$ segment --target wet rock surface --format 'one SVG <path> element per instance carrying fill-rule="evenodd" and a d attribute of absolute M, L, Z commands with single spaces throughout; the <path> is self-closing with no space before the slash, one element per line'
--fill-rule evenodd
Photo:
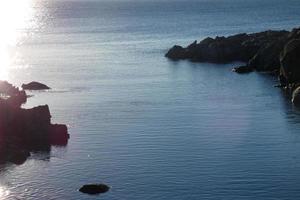
<path fill-rule="evenodd" d="M 59 145 L 63 146 L 67 145 L 69 137 L 67 126 L 62 124 L 51 124 L 51 114 L 48 105 L 43 105 L 28 109 L 21 108 L 21 105 L 26 102 L 27 98 L 26 92 L 5 81 L 0 81 L 0 163 L 4 163 L 9 162 L 17 164 L 23 164 L 30 155 L 32 151 L 50 151 L 51 145 Z"/>

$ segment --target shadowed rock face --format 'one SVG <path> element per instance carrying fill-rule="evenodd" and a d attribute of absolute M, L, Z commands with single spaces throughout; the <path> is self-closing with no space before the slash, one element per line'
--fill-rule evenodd
<path fill-rule="evenodd" d="M 66 145 L 68 141 L 69 136 L 66 125 L 51 124 L 51 116 L 48 105 L 39 106 L 29 109 L 24 109 L 20 107 L 22 103 L 26 102 L 27 97 L 25 92 L 4 81 L 0 81 L 0 163 L 11 162 L 17 164 L 22 164 L 30 154 L 31 151 L 49 151 L 51 145 Z"/>
<path fill-rule="evenodd" d="M 252 67 L 258 71 L 271 71 L 278 70 L 280 67 L 280 63 L 279 56 L 287 40 L 287 35 L 281 36 L 283 37 L 278 38 L 273 41 L 266 44 L 261 47 L 260 48 L 257 52 L 248 62 L 248 66 Z"/>
<path fill-rule="evenodd" d="M 293 39 L 286 44 L 283 51 L 282 52 L 280 57 L 281 67 L 281 73 L 286 79 L 288 83 L 293 83 L 300 82 L 300 39 Z"/>

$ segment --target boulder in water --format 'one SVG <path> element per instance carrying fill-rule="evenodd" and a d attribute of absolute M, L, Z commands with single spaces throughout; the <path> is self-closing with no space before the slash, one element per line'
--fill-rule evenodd
<path fill-rule="evenodd" d="M 80 188 L 79 191 L 83 193 L 90 194 L 96 194 L 107 193 L 105 192 L 109 191 L 110 187 L 104 184 L 87 184 L 89 185 L 85 185 Z"/>

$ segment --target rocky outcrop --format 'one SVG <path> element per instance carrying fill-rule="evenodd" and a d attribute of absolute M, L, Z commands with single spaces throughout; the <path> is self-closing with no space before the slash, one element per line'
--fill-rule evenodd
<path fill-rule="evenodd" d="M 265 31 L 265 32 L 250 34 L 243 33 L 227 37 L 217 37 L 214 39 L 209 37 L 203 40 L 199 43 L 196 41 L 184 48 L 180 46 L 176 45 L 167 52 L 165 56 L 171 59 L 176 60 L 185 59 L 189 59 L 193 61 L 203 62 L 226 63 L 237 61 L 247 62 L 256 55 L 260 49 L 267 46 L 272 44 L 275 41 L 287 36 L 289 32 L 285 31 Z"/>
<path fill-rule="evenodd" d="M 52 89 L 46 85 L 45 84 L 33 81 L 34 82 L 31 82 L 27 84 L 22 84 L 22 86 L 21 86 L 23 90 L 43 90 Z"/>
<path fill-rule="evenodd" d="M 180 46 L 176 45 L 167 52 L 165 56 L 173 60 L 189 59 L 189 60 L 201 62 L 226 63 L 236 61 L 244 62 L 247 65 L 233 68 L 233 71 L 239 73 L 247 73 L 255 70 L 258 71 L 262 71 L 273 72 L 273 74 L 277 75 L 280 83 L 279 87 L 287 89 L 292 94 L 292 101 L 296 104 L 298 96 L 298 87 L 300 84 L 300 28 L 296 28 L 291 31 L 268 31 L 250 34 L 241 34 L 225 37 L 207 38 L 198 43 L 196 41 L 184 48 Z"/>
<path fill-rule="evenodd" d="M 7 162 L 11 162 L 16 164 L 20 164 L 24 162 L 30 154 L 31 151 L 42 150 L 49 151 L 51 145 L 66 145 L 69 137 L 66 125 L 51 124 L 51 114 L 48 105 L 39 106 L 29 109 L 21 108 L 21 104 L 25 102 L 27 97 L 25 92 L 4 81 L 0 81 L 0 163 Z"/>
<path fill-rule="evenodd" d="M 0 99 L 4 100 L 11 106 L 16 107 L 20 107 L 24 102 L 25 104 L 27 100 L 27 96 L 25 92 L 26 91 L 21 90 L 21 91 L 16 87 L 6 81 L 0 81 Z"/>
<path fill-rule="evenodd" d="M 88 184 L 90 185 L 85 185 L 80 188 L 79 191 L 83 193 L 90 194 L 97 194 L 104 193 L 108 192 L 110 188 L 108 188 L 110 187 L 104 184 Z"/>
<path fill-rule="evenodd" d="M 300 82 L 300 39 L 293 39 L 286 44 L 280 56 L 281 68 L 280 72 L 281 74 L 286 80 L 288 84 L 299 82 Z"/>
<path fill-rule="evenodd" d="M 278 38 L 262 46 L 257 52 L 248 62 L 248 66 L 252 67 L 258 71 L 275 71 L 279 69 L 280 67 L 280 63 L 279 56 L 287 40 L 287 34 L 283 36 Z"/>
<path fill-rule="evenodd" d="M 230 62 L 237 61 L 245 62 L 248 66 L 258 71 L 278 71 L 281 65 L 279 56 L 288 42 L 295 39 L 300 39 L 300 28 L 289 31 L 268 31 L 250 34 L 244 33 L 226 37 L 207 38 L 198 43 L 196 41 L 184 48 L 180 46 L 176 45 L 169 50 L 165 55 L 167 57 L 173 60 L 178 60 L 187 59 L 198 62 L 228 63 Z"/>

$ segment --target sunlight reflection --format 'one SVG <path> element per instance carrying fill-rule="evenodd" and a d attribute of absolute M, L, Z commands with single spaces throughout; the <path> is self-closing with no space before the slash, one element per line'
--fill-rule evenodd
<path fill-rule="evenodd" d="M 33 17 L 33 0 L 0 0 L 0 28 L 1 26 L 0 33 L 0 79 L 8 79 L 9 74 L 9 70 L 13 63 L 15 55 L 15 48 L 20 41 L 23 36 L 22 34 L 26 33 L 25 29 L 29 28 L 31 22 Z"/>
<path fill-rule="evenodd" d="M 7 188 L 1 187 L 0 188 L 0 200 L 3 200 L 7 198 L 5 197 L 8 197 L 10 193 L 9 190 L 5 189 Z"/>

